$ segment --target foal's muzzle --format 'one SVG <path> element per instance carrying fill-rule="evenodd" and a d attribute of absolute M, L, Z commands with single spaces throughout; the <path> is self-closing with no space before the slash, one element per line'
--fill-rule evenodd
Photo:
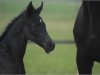
<path fill-rule="evenodd" d="M 45 51 L 47 53 L 48 53 L 54 50 L 55 46 L 55 43 L 52 41 L 48 41 L 45 46 L 46 46 Z"/>

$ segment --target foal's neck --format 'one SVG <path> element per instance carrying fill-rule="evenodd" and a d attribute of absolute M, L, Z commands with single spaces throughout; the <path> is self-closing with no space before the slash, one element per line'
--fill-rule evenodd
<path fill-rule="evenodd" d="M 26 48 L 27 42 L 28 41 L 25 37 L 23 33 L 23 29 L 24 25 L 23 27 L 24 23 L 23 25 L 24 21 L 23 23 L 24 20 L 19 19 L 21 20 L 16 21 L 12 26 L 6 35 L 6 36 L 2 42 L 5 43 L 6 47 L 6 51 L 7 51 L 9 55 L 15 58 L 15 60 L 22 60 L 24 56 Z"/>

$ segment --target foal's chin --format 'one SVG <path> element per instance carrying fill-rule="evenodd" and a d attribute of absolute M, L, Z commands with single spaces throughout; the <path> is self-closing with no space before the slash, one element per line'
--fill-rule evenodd
<path fill-rule="evenodd" d="M 54 50 L 40 45 L 39 46 L 43 48 L 46 53 L 49 53 Z"/>
<path fill-rule="evenodd" d="M 55 43 L 49 44 L 48 46 L 48 43 L 39 43 L 35 42 L 35 43 L 44 49 L 46 53 L 49 53 L 54 50 L 55 46 Z"/>
<path fill-rule="evenodd" d="M 53 50 L 49 50 L 45 49 L 46 54 L 47 53 L 49 53 Z"/>
<path fill-rule="evenodd" d="M 44 52 L 49 53 L 53 51 L 55 47 L 55 44 L 51 46 L 46 45 L 41 47 L 46 51 Z"/>
<path fill-rule="evenodd" d="M 53 51 L 54 50 L 53 46 L 52 48 L 48 47 L 44 47 L 46 48 L 42 48 L 44 49 L 46 53 L 49 53 Z"/>
<path fill-rule="evenodd" d="M 38 45 L 43 48 L 46 53 L 49 53 L 54 50 L 50 48 L 49 47 L 41 45 Z"/>

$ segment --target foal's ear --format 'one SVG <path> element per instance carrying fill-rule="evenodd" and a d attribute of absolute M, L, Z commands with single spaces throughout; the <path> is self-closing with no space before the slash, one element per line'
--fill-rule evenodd
<path fill-rule="evenodd" d="M 26 10 L 26 15 L 29 17 L 31 17 L 33 13 L 35 10 L 35 9 L 32 4 L 32 1 L 31 1 L 28 6 Z"/>
<path fill-rule="evenodd" d="M 38 7 L 36 11 L 38 15 L 39 15 L 43 7 L 43 2 L 42 0 L 41 5 L 39 8 Z"/>

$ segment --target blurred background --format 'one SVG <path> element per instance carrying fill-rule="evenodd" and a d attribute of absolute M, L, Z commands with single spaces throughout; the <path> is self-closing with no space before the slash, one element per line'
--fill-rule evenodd
<path fill-rule="evenodd" d="M 78 11 L 81 4 L 82 3 L 77 0 L 42 0 L 44 2 L 44 6 L 42 12 L 41 11 L 41 16 L 46 24 L 46 27 L 48 32 L 52 39 L 56 42 L 56 46 L 54 51 L 49 54 L 46 54 L 44 50 L 42 48 L 35 44 L 29 42 L 27 46 L 26 54 L 25 55 L 24 60 L 26 72 L 28 74 L 46 74 L 44 75 L 51 74 L 77 74 L 76 59 L 76 48 L 73 37 L 73 28 Z M 11 21 L 13 19 L 19 14 L 23 11 L 25 10 L 29 3 L 31 1 L 32 1 L 35 8 L 39 7 L 41 3 L 41 0 L 4 0 L 0 0 L 0 35 L 5 29 L 5 28 Z M 95 64 L 93 71 L 94 74 L 99 74 L 100 72 L 100 64 L 96 63 Z"/>

